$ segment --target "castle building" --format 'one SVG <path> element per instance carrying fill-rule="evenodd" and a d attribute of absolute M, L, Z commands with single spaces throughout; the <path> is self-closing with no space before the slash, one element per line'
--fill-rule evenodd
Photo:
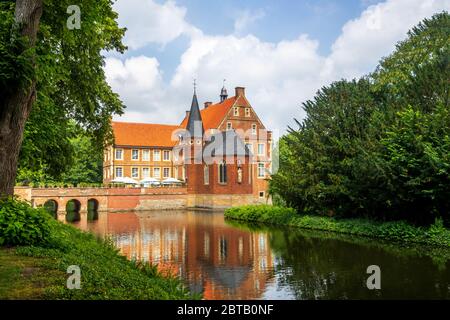
<path fill-rule="evenodd" d="M 115 178 L 128 177 L 138 180 L 151 177 L 160 180 L 173 177 L 186 183 L 189 206 L 214 207 L 221 203 L 240 204 L 268 201 L 267 189 L 272 160 L 272 132 L 267 130 L 245 96 L 245 87 L 236 87 L 234 97 L 229 97 L 224 86 L 220 93 L 220 103 L 205 102 L 204 107 L 200 109 L 196 92 L 194 92 L 190 108 L 179 125 L 171 125 L 113 122 L 114 144 L 107 148 L 104 155 L 104 183 L 108 183 Z"/>

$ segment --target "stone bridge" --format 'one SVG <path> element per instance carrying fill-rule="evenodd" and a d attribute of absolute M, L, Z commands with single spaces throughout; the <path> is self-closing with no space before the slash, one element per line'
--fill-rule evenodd
<path fill-rule="evenodd" d="M 116 188 L 47 188 L 15 187 L 15 194 L 22 199 L 31 203 L 33 207 L 43 206 L 45 204 L 51 204 L 55 209 L 58 219 L 64 220 L 67 212 L 68 202 L 74 202 L 75 211 L 83 216 L 88 213 L 88 206 L 98 212 L 132 211 L 137 210 L 180 209 L 186 207 L 187 201 L 186 197 L 187 193 L 186 187 L 182 186 L 171 186 L 169 187 L 137 188 L 128 188 L 124 187 Z"/>

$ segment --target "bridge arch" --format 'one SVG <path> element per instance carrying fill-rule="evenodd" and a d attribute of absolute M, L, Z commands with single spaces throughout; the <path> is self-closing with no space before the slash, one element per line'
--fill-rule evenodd
<path fill-rule="evenodd" d="M 88 209 L 87 219 L 88 221 L 97 220 L 98 220 L 99 201 L 98 200 L 94 198 L 90 198 L 87 202 L 87 211 Z"/>
<path fill-rule="evenodd" d="M 43 205 L 44 208 L 56 219 L 57 219 L 58 209 L 58 203 L 57 201 L 53 199 L 48 199 Z"/>
<path fill-rule="evenodd" d="M 69 222 L 77 222 L 81 220 L 81 214 L 80 216 L 81 206 L 81 202 L 76 199 L 72 199 L 66 202 L 66 221 Z"/>

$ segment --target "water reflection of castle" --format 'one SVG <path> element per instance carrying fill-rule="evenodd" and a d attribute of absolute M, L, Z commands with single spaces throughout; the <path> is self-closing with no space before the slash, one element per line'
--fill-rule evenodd
<path fill-rule="evenodd" d="M 273 260 L 266 233 L 252 233 L 228 226 L 223 221 L 223 216 L 219 214 L 186 212 L 166 212 L 164 213 L 147 213 L 139 216 L 132 214 L 108 214 L 104 221 L 93 227 L 95 232 L 112 235 L 114 242 L 125 256 L 158 264 L 161 271 L 183 276 L 189 284 L 191 291 L 203 293 L 205 299 L 255 299 L 260 298 L 273 274 Z"/>

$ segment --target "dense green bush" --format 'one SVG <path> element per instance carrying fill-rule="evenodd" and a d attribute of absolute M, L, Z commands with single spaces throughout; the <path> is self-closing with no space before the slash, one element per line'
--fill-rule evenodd
<path fill-rule="evenodd" d="M 225 213 L 226 217 L 242 220 L 263 222 L 272 223 L 275 221 L 281 224 L 285 223 L 289 221 L 296 215 L 295 209 L 278 206 L 262 205 L 246 205 L 248 206 L 235 207 L 227 209 Z"/>
<path fill-rule="evenodd" d="M 277 225 L 283 225 L 308 229 L 328 231 L 375 238 L 393 241 L 412 243 L 417 243 L 450 247 L 450 230 L 446 229 L 440 219 L 437 219 L 434 224 L 429 227 L 416 227 L 404 221 L 381 222 L 365 219 L 340 219 L 329 217 L 323 217 L 307 215 L 300 215 L 296 214 L 294 209 L 288 208 L 264 205 L 248 206 L 230 208 L 225 211 L 225 218 L 230 219 L 254 222 L 259 222 Z"/>
<path fill-rule="evenodd" d="M 0 200 L 0 245 L 41 245 L 46 244 L 50 241 L 51 225 L 51 218 L 47 211 L 43 208 L 35 209 L 25 202 L 12 198 Z"/>

